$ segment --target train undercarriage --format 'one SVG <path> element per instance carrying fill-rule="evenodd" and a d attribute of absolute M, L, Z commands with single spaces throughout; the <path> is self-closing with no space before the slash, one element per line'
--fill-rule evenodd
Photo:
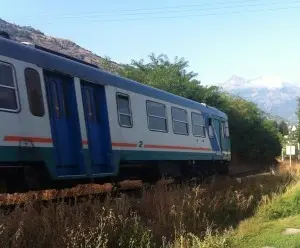
<path fill-rule="evenodd" d="M 119 182 L 126 180 L 141 180 L 146 183 L 154 183 L 163 178 L 166 179 L 172 179 L 178 181 L 188 180 L 193 178 L 202 179 L 214 174 L 225 175 L 229 173 L 229 161 L 147 161 L 125 161 L 121 163 L 118 175 L 113 177 L 95 178 L 90 177 L 82 179 L 54 180 L 51 179 L 44 163 L 27 163 L 20 162 L 16 163 L 4 163 L 0 164 L 0 187 L 1 193 L 15 193 L 26 192 L 36 190 L 57 189 L 61 189 L 73 187 L 79 184 L 95 183 L 100 184 L 107 183 L 111 183 L 117 186 Z"/>

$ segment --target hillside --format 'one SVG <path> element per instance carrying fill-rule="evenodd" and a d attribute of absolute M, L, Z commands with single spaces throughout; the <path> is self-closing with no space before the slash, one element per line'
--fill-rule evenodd
<path fill-rule="evenodd" d="M 4 31 L 8 33 L 11 39 L 16 41 L 23 42 L 28 42 L 36 44 L 58 52 L 60 52 L 76 58 L 101 67 L 105 66 L 109 70 L 113 72 L 117 69 L 120 65 L 114 62 L 110 62 L 109 68 L 106 64 L 106 59 L 99 56 L 86 49 L 83 48 L 71 41 L 66 39 L 56 38 L 46 35 L 42 32 L 31 27 L 25 26 L 21 26 L 4 21 L 0 17 L 0 31 Z"/>
<path fill-rule="evenodd" d="M 268 76 L 255 78 L 250 80 L 234 75 L 220 86 L 226 91 L 230 92 L 232 94 L 237 95 L 245 99 L 253 102 L 257 104 L 259 108 L 275 117 L 275 118 L 279 119 L 283 118 L 289 121 L 296 121 L 297 119 L 295 114 L 296 110 L 296 97 L 300 95 L 300 86 L 295 83 L 286 82 L 277 77 Z"/>

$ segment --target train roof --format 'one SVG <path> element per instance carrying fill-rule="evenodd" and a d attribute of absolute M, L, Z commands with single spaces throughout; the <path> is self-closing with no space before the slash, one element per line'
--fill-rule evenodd
<path fill-rule="evenodd" d="M 213 107 L 199 103 L 195 101 L 187 99 L 159 89 L 125 78 L 119 76 L 87 64 L 87 63 L 65 56 L 61 56 L 57 53 L 52 53 L 46 49 L 37 48 L 34 46 L 30 46 L 4 38 L 0 38 L 0 55 L 9 57 L 37 65 L 45 69 L 53 70 L 67 74 L 93 83 L 97 83 L 112 86 L 144 95 L 186 107 L 198 110 L 202 112 L 221 117 L 227 119 L 227 115 L 223 112 Z"/>

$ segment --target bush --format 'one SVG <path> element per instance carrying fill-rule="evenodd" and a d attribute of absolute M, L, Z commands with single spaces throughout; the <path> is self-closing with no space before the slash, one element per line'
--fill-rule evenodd
<path fill-rule="evenodd" d="M 260 208 L 259 214 L 264 218 L 268 220 L 273 220 L 287 217 L 295 215 L 300 214 L 300 185 L 298 182 L 297 184 L 290 187 L 289 188 L 284 194 L 278 194 L 272 201 Z"/>

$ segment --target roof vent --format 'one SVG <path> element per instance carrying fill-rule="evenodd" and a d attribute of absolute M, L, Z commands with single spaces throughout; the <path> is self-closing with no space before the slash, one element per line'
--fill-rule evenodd
<path fill-rule="evenodd" d="M 4 31 L 0 31 L 0 37 L 8 39 L 10 39 L 10 37 L 8 33 Z"/>
<path fill-rule="evenodd" d="M 207 104 L 205 103 L 200 103 L 203 105 L 206 107 L 207 107 Z"/>

